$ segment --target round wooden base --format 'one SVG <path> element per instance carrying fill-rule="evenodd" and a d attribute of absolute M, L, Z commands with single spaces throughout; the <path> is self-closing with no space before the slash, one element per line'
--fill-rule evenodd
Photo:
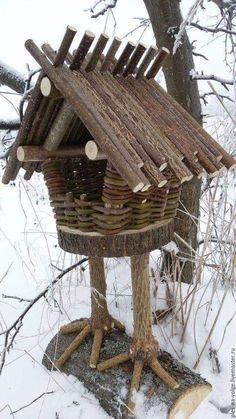
<path fill-rule="evenodd" d="M 114 235 L 103 235 L 95 232 L 93 233 L 88 233 L 82 232 L 76 229 L 70 228 L 63 226 L 58 226 L 58 239 L 60 247 L 66 251 L 75 254 L 80 254 L 88 256 L 109 257 L 119 257 L 143 254 L 159 248 L 166 244 L 173 239 L 173 235 L 174 229 L 173 224 L 173 220 L 168 220 L 159 222 L 139 230 L 130 230 Z"/>

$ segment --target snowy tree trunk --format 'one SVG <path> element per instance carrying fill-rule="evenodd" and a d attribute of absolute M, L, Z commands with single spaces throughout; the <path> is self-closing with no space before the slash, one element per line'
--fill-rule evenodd
<path fill-rule="evenodd" d="M 202 123 L 201 112 L 201 108 L 197 81 L 191 81 L 189 74 L 194 67 L 194 63 L 192 53 L 192 47 L 185 31 L 182 38 L 182 44 L 174 55 L 172 54 L 175 38 L 173 34 L 178 32 L 182 19 L 179 0 L 144 0 L 151 22 L 158 46 L 161 47 L 167 47 L 171 53 L 165 62 L 163 68 L 168 92 L 201 124 Z M 196 217 L 199 215 L 199 204 L 201 183 L 196 177 L 192 180 L 184 184 L 182 190 L 181 201 L 183 205 L 180 209 L 189 213 Z M 197 245 L 197 228 L 190 216 L 186 215 L 179 211 L 178 216 L 175 221 L 175 231 L 188 243 L 196 250 Z M 183 270 L 182 277 L 185 282 L 191 282 L 193 271 L 193 264 L 190 262 L 186 262 Z M 180 248 L 183 253 L 189 253 L 189 249 L 180 243 Z"/>

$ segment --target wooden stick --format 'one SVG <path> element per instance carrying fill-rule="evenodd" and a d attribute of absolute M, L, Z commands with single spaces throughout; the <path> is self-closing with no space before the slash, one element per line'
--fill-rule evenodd
<path fill-rule="evenodd" d="M 183 134 L 181 137 L 177 131 L 172 129 L 165 121 L 167 113 L 160 109 L 160 104 L 153 100 L 153 96 L 145 94 L 145 90 L 136 88 L 136 83 L 133 77 L 126 78 L 128 79 L 120 78 L 118 83 L 125 85 L 127 90 L 137 99 L 140 106 L 143 111 L 139 112 L 145 112 L 146 116 L 146 125 L 152 134 L 150 141 L 153 141 L 156 137 L 156 141 L 153 142 L 153 146 L 160 147 L 168 162 L 168 157 L 174 159 L 181 159 L 184 155 L 194 169 L 194 174 L 198 175 L 202 172 L 202 168 L 198 173 L 196 162 L 195 163 L 196 158 L 192 142 L 187 141 Z M 152 115 L 148 115 L 145 110 L 150 108 L 153 109 Z M 140 79 L 140 87 L 145 83 Z M 186 168 L 186 173 L 188 177 L 188 171 Z M 160 131 L 156 128 L 160 126 Z"/>
<path fill-rule="evenodd" d="M 97 64 L 106 45 L 109 39 L 109 37 L 105 34 L 102 33 L 99 38 L 89 59 L 88 63 L 85 68 L 85 71 L 89 72 L 94 70 L 95 69 Z"/>
<path fill-rule="evenodd" d="M 151 369 L 156 373 L 165 384 L 173 390 L 178 388 L 179 386 L 179 385 L 174 378 L 170 376 L 170 374 L 166 371 L 164 369 L 157 360 L 155 360 L 150 363 L 150 365 Z"/>
<path fill-rule="evenodd" d="M 152 112 L 152 115 L 148 114 L 147 109 L 155 109 L 156 104 L 152 102 L 148 96 L 143 93 L 142 89 L 137 89 L 137 83 L 133 77 L 127 78 L 120 78 L 119 83 L 123 85 L 135 101 L 136 109 L 139 109 L 139 115 L 145 118 L 146 131 L 149 130 L 149 140 L 153 148 L 155 148 L 163 154 L 167 162 L 168 162 L 171 157 L 172 161 L 177 160 L 179 161 L 182 151 L 183 155 L 187 154 L 191 162 L 197 158 L 191 154 L 191 149 L 189 151 L 187 146 L 183 147 L 181 141 L 178 141 L 178 136 L 168 125 L 163 123 L 163 116 L 158 114 L 157 112 Z M 183 177 L 190 176 L 189 169 L 182 164 L 182 169 Z M 176 168 L 178 165 L 176 161 Z M 172 143 L 172 136 L 173 140 L 173 146 Z M 147 134 L 146 136 L 146 142 L 147 140 Z M 159 131 L 158 126 L 161 130 Z"/>
<path fill-rule="evenodd" d="M 101 145 L 101 147 L 107 156 L 112 162 L 115 168 L 120 172 L 130 187 L 135 192 L 141 190 L 144 185 L 133 171 L 133 167 L 127 162 L 122 154 L 112 143 L 109 138 L 113 138 L 117 143 L 117 139 L 111 127 L 100 117 L 99 107 L 92 105 L 91 100 L 86 90 L 80 84 L 78 89 L 78 82 L 77 77 L 72 73 L 68 67 L 64 65 L 56 68 L 52 67 L 50 63 L 45 56 L 35 44 L 32 40 L 28 40 L 25 44 L 26 48 L 41 66 L 45 72 L 65 98 L 71 105 L 75 112 L 86 126 L 97 143 Z M 54 54 L 52 49 L 51 58 Z"/>
<path fill-rule="evenodd" d="M 65 101 L 64 101 L 58 113 L 57 114 L 49 133 L 43 145 L 44 149 L 51 151 L 57 149 L 60 144 L 62 141 L 65 134 L 71 123 L 74 116 L 74 112 L 73 109 L 70 104 L 69 104 Z"/>
<path fill-rule="evenodd" d="M 157 54 L 158 52 L 158 50 L 156 46 L 150 46 L 145 55 L 139 67 L 137 72 L 136 77 L 138 79 L 143 77 L 145 72 L 149 66 L 151 62 Z"/>
<path fill-rule="evenodd" d="M 60 99 L 61 97 L 61 93 L 56 88 L 47 76 L 46 76 L 42 78 L 40 85 L 41 92 L 43 96 L 52 99 Z"/>
<path fill-rule="evenodd" d="M 103 73 L 109 71 L 111 68 L 112 64 L 114 64 L 115 55 L 119 48 L 121 43 L 122 42 L 120 38 L 116 37 L 115 36 L 110 47 L 106 55 L 100 70 L 102 74 Z"/>
<path fill-rule="evenodd" d="M 70 66 L 70 69 L 73 70 L 79 70 L 83 62 L 92 43 L 95 38 L 95 36 L 92 32 L 88 31 L 87 30 L 84 34 L 82 39 L 76 51 L 72 62 Z"/>
<path fill-rule="evenodd" d="M 64 36 L 60 46 L 58 50 L 57 55 L 54 61 L 53 65 L 56 67 L 63 64 L 68 52 L 74 38 L 77 31 L 75 28 L 69 25 L 68 25 Z"/>
<path fill-rule="evenodd" d="M 173 109 L 173 112 L 178 112 L 178 118 L 180 118 L 182 125 L 188 127 L 188 129 L 194 132 L 194 136 L 198 138 L 213 155 L 215 155 L 218 161 L 222 161 L 222 162 L 228 170 L 235 165 L 235 160 L 206 132 L 202 128 L 194 118 L 192 118 L 190 114 L 178 103 L 171 97 L 168 97 L 169 101 L 169 109 Z M 150 80 L 149 83 L 145 82 L 146 86 L 150 83 L 154 89 L 152 89 L 153 94 L 157 93 L 162 95 L 162 98 L 166 99 L 166 92 L 154 80 Z"/>
<path fill-rule="evenodd" d="M 42 76 L 42 72 L 38 79 L 35 87 L 30 98 L 28 105 L 25 112 L 24 118 L 22 122 L 15 142 L 10 153 L 9 159 L 4 173 L 2 179 L 2 184 L 8 184 L 10 181 L 15 179 L 21 166 L 19 162 L 18 162 L 16 158 L 16 154 L 18 146 L 24 143 L 29 133 L 36 114 L 43 97 L 40 90 L 40 84 Z"/>
<path fill-rule="evenodd" d="M 149 180 L 151 179 L 153 183 L 163 187 L 163 180 L 165 184 L 167 182 L 161 173 L 167 165 L 160 152 L 154 147 L 150 146 L 149 139 L 149 135 L 147 131 L 143 129 L 141 125 L 139 130 L 139 122 L 136 118 L 132 124 L 132 117 L 131 119 L 132 107 L 129 107 L 126 101 L 127 92 L 120 86 L 114 89 L 114 84 L 118 83 L 108 74 L 103 76 L 103 80 L 102 87 L 99 81 L 99 75 L 95 70 L 89 77 L 90 81 L 100 96 L 105 100 L 120 119 L 123 124 L 130 131 L 125 135 L 144 163 L 145 174 L 148 175 Z M 118 88 L 119 93 L 116 92 Z"/>
<path fill-rule="evenodd" d="M 138 360 L 134 362 L 134 368 L 131 383 L 129 395 L 128 406 L 128 416 L 130 417 L 134 417 L 134 414 L 135 404 L 133 400 L 133 398 L 135 394 L 139 389 L 142 371 L 143 369 L 143 362 Z"/>
<path fill-rule="evenodd" d="M 88 158 L 89 159 L 94 161 L 95 160 L 99 160 L 106 159 L 106 158 L 103 152 L 100 150 L 95 141 L 91 140 L 87 142 L 85 146 L 85 153 Z"/>
<path fill-rule="evenodd" d="M 100 93 L 100 86 L 97 85 L 100 83 L 94 83 L 92 73 L 88 77 L 86 73 L 82 73 L 86 78 L 78 75 L 80 78 L 80 82 L 83 83 L 87 91 L 90 92 L 91 96 L 99 100 L 99 107 L 101 114 L 102 118 L 107 120 L 112 126 L 114 132 L 117 138 L 116 140 L 113 140 L 114 144 L 131 163 L 137 165 L 137 168 L 141 168 L 144 164 L 142 160 L 136 152 L 131 143 L 130 138 L 132 135 L 122 123 L 120 119 L 114 111 L 107 105 L 107 101 L 103 99 L 103 95 L 97 95 L 94 90 L 98 88 Z M 142 173 L 138 170 L 139 176 Z M 136 169 L 134 166 L 134 172 Z M 88 81 L 86 84 L 86 79 Z"/>
<path fill-rule="evenodd" d="M 148 79 L 155 78 L 155 77 L 161 68 L 165 59 L 169 56 L 170 52 L 167 48 L 163 47 L 158 51 L 158 53 L 152 65 L 148 71 L 146 75 L 147 80 Z"/>
<path fill-rule="evenodd" d="M 130 74 L 132 75 L 134 73 L 137 66 L 141 58 L 146 50 L 146 47 L 141 43 L 140 42 L 137 46 L 128 62 L 126 67 L 123 73 L 124 78 L 125 77 Z"/>
<path fill-rule="evenodd" d="M 79 147 L 65 147 L 50 151 L 45 149 L 41 146 L 37 146 L 31 145 L 33 146 L 22 146 L 18 147 L 17 152 L 17 157 L 19 161 L 24 162 L 41 162 L 50 158 L 65 158 L 83 156 L 85 155 L 85 149 L 83 146 Z M 96 160 L 101 160 L 101 158 L 96 158 Z"/>
<path fill-rule="evenodd" d="M 28 144 L 37 145 L 41 145 L 44 140 L 58 111 L 61 101 L 48 100 L 50 99 L 44 97 L 41 103 L 38 111 L 34 120 L 32 128 L 27 139 L 26 145 Z M 38 163 L 28 162 L 22 164 L 27 173 L 24 176 L 25 180 L 29 180 L 36 169 Z"/>
<path fill-rule="evenodd" d="M 213 153 L 203 144 L 199 141 L 199 135 L 195 131 L 194 127 L 186 124 L 186 120 L 178 114 L 177 106 L 172 105 L 173 98 L 169 97 L 169 101 L 166 93 L 161 89 L 161 90 L 152 87 L 156 85 L 154 81 L 146 82 L 143 80 L 139 82 L 144 86 L 146 92 L 148 92 L 149 101 L 156 110 L 155 115 L 156 119 L 159 114 L 162 115 L 161 123 L 166 117 L 166 112 L 168 112 L 168 119 L 169 123 L 174 124 L 176 128 L 176 136 L 179 137 L 179 143 L 183 144 L 187 147 L 192 150 L 191 153 L 195 154 L 194 155 L 198 154 L 198 151 L 202 151 L 213 164 L 215 169 L 219 169 L 218 161 L 216 158 L 215 153 Z M 150 87 L 149 83 L 152 85 Z M 159 93 L 164 92 L 161 94 Z"/>
<path fill-rule="evenodd" d="M 92 368 L 96 368 L 98 363 L 100 352 L 103 336 L 103 331 L 100 329 L 96 329 L 94 335 L 93 343 L 92 348 L 90 359 L 90 367 Z"/>
<path fill-rule="evenodd" d="M 60 328 L 60 333 L 65 334 L 69 334 L 82 331 L 88 324 L 88 321 L 86 320 L 80 320 L 72 322 L 69 324 L 65 325 Z"/>
<path fill-rule="evenodd" d="M 81 332 L 71 343 L 69 346 L 63 353 L 59 358 L 59 359 L 54 362 L 55 367 L 59 369 L 63 366 L 65 362 L 69 359 L 72 354 L 81 344 L 84 340 L 91 332 L 91 326 L 89 325 L 87 325 Z"/>
<path fill-rule="evenodd" d="M 110 368 L 114 367 L 129 360 L 129 358 L 130 358 L 128 353 L 122 353 L 114 357 L 100 363 L 97 366 L 98 371 L 102 372 L 103 371 Z"/>
<path fill-rule="evenodd" d="M 130 56 L 134 50 L 135 48 L 135 44 L 130 42 L 128 42 L 125 47 L 119 58 L 116 63 L 112 72 L 113 76 L 117 75 L 122 73 L 123 69 L 127 62 Z"/>
<path fill-rule="evenodd" d="M 179 179 L 181 183 L 183 183 L 187 181 L 190 181 L 193 177 L 193 175 L 183 162 L 179 159 L 170 158 L 168 162 L 169 165 L 171 170 L 175 176 Z"/>

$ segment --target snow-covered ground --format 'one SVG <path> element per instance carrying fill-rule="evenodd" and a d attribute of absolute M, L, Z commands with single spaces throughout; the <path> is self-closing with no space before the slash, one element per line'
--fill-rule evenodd
<path fill-rule="evenodd" d="M 50 372 L 41 365 L 42 356 L 47 343 L 58 330 L 59 326 L 75 318 L 90 316 L 89 280 L 87 264 L 84 264 L 85 270 L 78 269 L 65 276 L 51 294 L 37 302 L 27 315 L 12 348 L 6 357 L 6 362 L 0 381 L 0 418 L 49 419 L 89 418 L 95 416 L 100 419 L 108 418 L 96 399 L 72 376 L 68 377 L 58 372 Z M 28 300 L 33 298 L 51 282 L 59 272 L 56 268 L 62 269 L 79 260 L 80 256 L 66 254 L 58 247 L 54 222 L 43 183 L 38 174 L 27 184 L 19 180 L 13 185 L 0 187 L 0 331 L 4 331 L 19 315 L 27 305 L 27 301 L 19 301 L 5 296 L 16 296 Z M 197 370 L 213 385 L 213 391 L 192 416 L 192 419 L 204 417 L 215 419 L 230 417 L 231 389 L 231 351 L 236 345 L 235 333 L 236 323 L 236 306 L 233 290 L 229 289 L 214 332 L 202 356 Z M 211 307 L 206 325 L 205 321 L 213 288 L 213 281 L 206 287 L 215 269 L 206 268 L 202 282 L 197 293 L 183 343 L 179 343 L 182 330 L 180 312 L 173 324 L 171 315 L 158 326 L 153 326 L 154 333 L 163 348 L 192 368 L 207 338 L 225 292 L 225 286 L 219 282 Z M 128 334 L 132 334 L 132 321 L 129 259 L 120 259 L 106 260 L 108 292 L 107 296 L 110 312 L 125 324 Z M 147 412 L 143 412 L 142 395 L 137 398 L 137 418 L 164 418 L 160 405 Z M 158 289 L 157 298 L 153 303 L 155 309 L 162 308 L 164 304 L 164 287 L 157 279 Z M 151 253 L 151 265 L 158 279 L 158 262 L 159 252 Z M 209 356 L 209 347 L 217 351 L 220 373 L 216 372 L 215 358 Z M 182 284 L 183 300 L 191 290 L 189 286 Z M 5 338 L 0 336 L 1 349 Z M 38 400 L 30 404 L 36 397 Z"/>

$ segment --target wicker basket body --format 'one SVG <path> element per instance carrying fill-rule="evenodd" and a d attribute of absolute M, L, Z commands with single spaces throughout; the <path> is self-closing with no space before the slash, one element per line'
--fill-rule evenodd
<path fill-rule="evenodd" d="M 169 173 L 165 172 L 168 182 L 164 187 L 160 188 L 152 186 L 146 192 L 133 193 L 126 183 L 107 160 L 91 161 L 84 157 L 66 159 L 53 159 L 45 161 L 42 165 L 42 169 L 44 176 L 57 225 L 71 228 L 75 231 L 91 233 L 95 232 L 105 235 L 112 235 L 129 230 L 140 230 L 161 221 L 172 219 L 176 214 L 181 188 L 180 182 Z"/>

